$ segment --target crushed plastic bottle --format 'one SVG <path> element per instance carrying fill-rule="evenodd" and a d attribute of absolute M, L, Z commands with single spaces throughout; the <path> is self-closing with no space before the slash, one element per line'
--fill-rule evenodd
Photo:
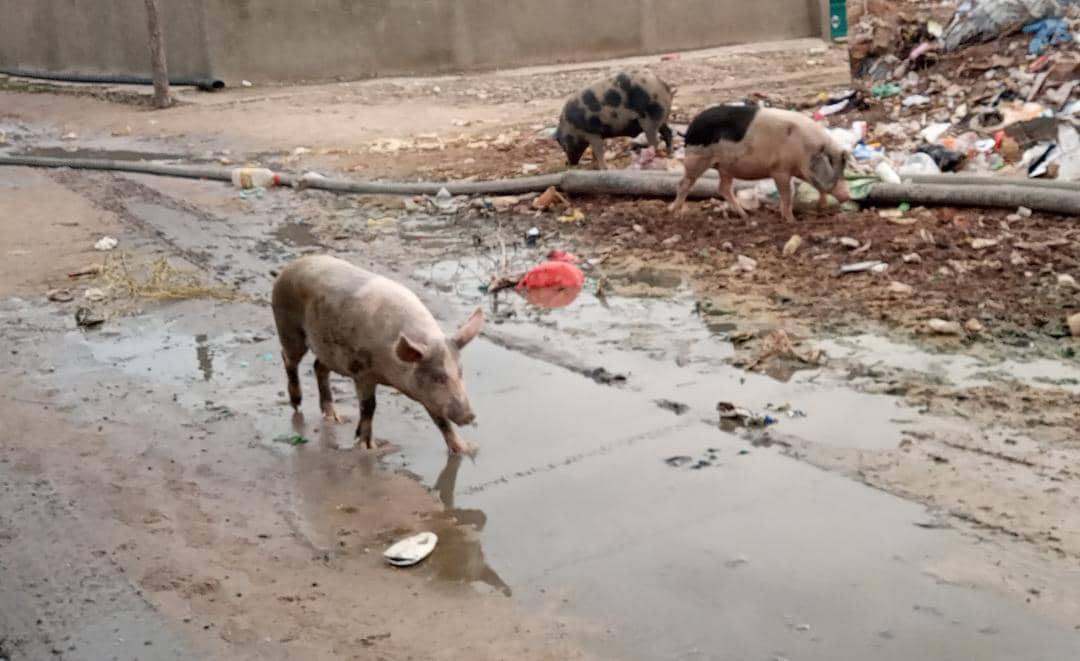
<path fill-rule="evenodd" d="M 280 177 L 271 170 L 264 168 L 237 168 L 232 170 L 231 177 L 233 185 L 240 189 L 267 188 L 280 185 Z"/>
<path fill-rule="evenodd" d="M 909 175 L 927 175 L 940 174 L 941 170 L 932 157 L 925 153 L 921 152 L 916 152 L 908 156 L 898 169 L 898 173 L 902 176 Z"/>

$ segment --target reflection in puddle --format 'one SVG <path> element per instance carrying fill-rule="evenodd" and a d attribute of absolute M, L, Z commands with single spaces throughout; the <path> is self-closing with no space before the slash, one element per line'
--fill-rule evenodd
<path fill-rule="evenodd" d="M 448 455 L 447 464 L 435 481 L 434 488 L 438 493 L 447 513 L 457 524 L 439 532 L 440 538 L 440 547 L 430 559 L 430 563 L 438 574 L 446 579 L 469 583 L 481 582 L 509 597 L 513 591 L 485 561 L 479 537 L 487 523 L 486 513 L 478 509 L 463 509 L 454 507 L 454 493 L 458 474 L 463 458 L 461 454 Z"/>
<path fill-rule="evenodd" d="M 299 223 L 287 223 L 282 225 L 273 232 L 273 236 L 280 242 L 292 247 L 322 247 L 322 245 L 314 233 L 310 225 Z"/>
<path fill-rule="evenodd" d="M 213 350 L 207 345 L 207 334 L 198 334 L 195 336 L 196 348 L 196 357 L 199 368 L 203 375 L 204 381 L 210 381 L 213 376 L 213 368 L 212 364 Z"/>

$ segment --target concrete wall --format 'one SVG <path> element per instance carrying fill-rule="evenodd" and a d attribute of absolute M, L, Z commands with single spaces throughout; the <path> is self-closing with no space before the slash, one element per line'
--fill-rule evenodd
<path fill-rule="evenodd" d="M 145 8 L 142 0 L 0 0 L 0 68 L 18 68 L 53 72 L 91 74 L 150 74 Z M 210 74 L 210 67 L 202 22 L 203 0 L 162 0 L 161 5 L 167 30 L 167 57 L 172 75 L 178 77 L 195 77 Z"/>
<path fill-rule="evenodd" d="M 170 71 L 174 76 L 199 77 L 214 75 L 232 83 L 245 79 L 262 82 L 328 79 L 447 72 L 593 59 L 824 34 L 820 0 L 163 0 Z M 82 73 L 149 74 L 143 4 L 137 0 L 0 0 L 0 66 Z"/>

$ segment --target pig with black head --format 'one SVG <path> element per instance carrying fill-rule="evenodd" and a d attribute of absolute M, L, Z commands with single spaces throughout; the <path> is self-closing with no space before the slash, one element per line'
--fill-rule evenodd
<path fill-rule="evenodd" d="M 635 137 L 644 132 L 651 147 L 656 148 L 662 138 L 670 155 L 673 147 L 673 134 L 667 123 L 675 90 L 652 72 L 623 72 L 595 83 L 567 100 L 560 117 L 555 137 L 565 153 L 570 165 L 577 165 L 586 149 L 591 147 L 594 168 L 607 169 L 604 157 L 604 139 L 619 137 Z"/>
<path fill-rule="evenodd" d="M 824 208 L 829 194 L 841 201 L 849 200 L 849 193 L 843 174 L 849 155 L 846 149 L 834 141 L 825 128 L 810 117 L 797 112 L 746 105 L 719 105 L 703 111 L 692 120 L 686 132 L 685 176 L 680 183 L 677 196 L 670 208 L 675 214 L 680 212 L 695 181 L 712 166 L 719 171 L 719 192 L 731 207 L 742 216 L 747 216 L 733 192 L 734 179 L 753 180 L 771 177 L 775 181 L 780 197 L 780 214 L 786 221 L 794 221 L 791 181 L 795 177 L 810 184 L 819 191 L 819 208 Z"/>

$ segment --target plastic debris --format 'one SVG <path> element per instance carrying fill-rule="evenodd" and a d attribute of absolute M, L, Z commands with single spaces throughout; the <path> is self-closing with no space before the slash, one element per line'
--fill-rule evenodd
<path fill-rule="evenodd" d="M 942 36 L 942 43 L 946 51 L 953 51 L 971 44 L 989 41 L 995 38 L 1011 33 L 1021 26 L 1046 18 L 1062 15 L 1068 6 L 1077 4 L 1077 0 L 981 0 L 977 3 L 965 2 L 959 6 L 952 20 Z"/>
<path fill-rule="evenodd" d="M 872 96 L 876 98 L 886 98 L 895 96 L 901 93 L 902 89 L 900 85 L 893 83 L 887 83 L 874 86 L 871 90 Z"/>
<path fill-rule="evenodd" d="M 54 302 L 69 302 L 75 299 L 70 290 L 64 289 L 51 289 L 46 294 L 47 299 Z"/>
<path fill-rule="evenodd" d="M 106 236 L 98 240 L 94 245 L 95 250 L 102 251 L 110 251 L 116 248 L 118 244 L 118 240 L 114 237 Z"/>
<path fill-rule="evenodd" d="M 959 322 L 942 320 L 936 318 L 928 320 L 927 326 L 933 333 L 941 335 L 961 335 L 963 332 L 963 328 Z"/>
<path fill-rule="evenodd" d="M 94 327 L 103 324 L 105 320 L 104 316 L 86 307 L 79 307 L 75 313 L 75 320 L 78 326 L 85 328 Z"/>
<path fill-rule="evenodd" d="M 888 268 L 888 264 L 884 262 L 876 260 L 867 261 L 843 265 L 840 268 L 840 272 L 844 274 L 862 273 L 866 272 L 875 273 L 884 273 Z"/>
<path fill-rule="evenodd" d="M 525 235 L 526 245 L 530 247 L 535 247 L 541 235 L 540 229 L 534 226 L 528 229 Z"/>
<path fill-rule="evenodd" d="M 770 403 L 765 406 L 766 410 L 784 415 L 789 418 L 804 418 L 808 416 L 804 411 L 794 408 L 788 403 L 777 405 Z"/>
<path fill-rule="evenodd" d="M 580 209 L 575 208 L 566 214 L 563 215 L 558 218 L 559 222 L 564 223 L 576 223 L 584 221 L 586 217 Z"/>
<path fill-rule="evenodd" d="M 957 151 L 953 151 L 939 144 L 928 144 L 920 147 L 916 152 L 930 156 L 933 160 L 938 169 L 942 172 L 954 172 L 960 168 L 964 163 L 966 159 L 965 154 Z"/>
<path fill-rule="evenodd" d="M 771 416 L 763 415 L 753 412 L 748 409 L 736 406 L 729 402 L 719 402 L 716 406 L 722 426 L 725 422 L 731 425 L 752 428 L 766 427 L 777 422 L 775 418 Z"/>
<path fill-rule="evenodd" d="M 390 564 L 397 567 L 404 567 L 416 565 L 430 555 L 434 550 L 438 541 L 437 535 L 432 532 L 424 532 L 401 540 L 392 545 L 384 551 L 383 555 L 385 560 Z"/>
<path fill-rule="evenodd" d="M 920 106 L 927 105 L 931 102 L 930 98 L 924 95 L 918 94 L 905 97 L 902 101 L 902 105 L 906 108 L 916 107 Z"/>
<path fill-rule="evenodd" d="M 303 445 L 308 443 L 308 439 L 299 434 L 286 434 L 277 436 L 272 440 L 275 442 L 295 446 Z"/>
<path fill-rule="evenodd" d="M 1073 38 L 1067 22 L 1060 18 L 1049 18 L 1037 21 L 1026 26 L 1022 30 L 1023 32 L 1033 34 L 1028 50 L 1029 55 L 1037 55 L 1043 52 L 1047 46 L 1056 46 L 1070 43 Z"/>

